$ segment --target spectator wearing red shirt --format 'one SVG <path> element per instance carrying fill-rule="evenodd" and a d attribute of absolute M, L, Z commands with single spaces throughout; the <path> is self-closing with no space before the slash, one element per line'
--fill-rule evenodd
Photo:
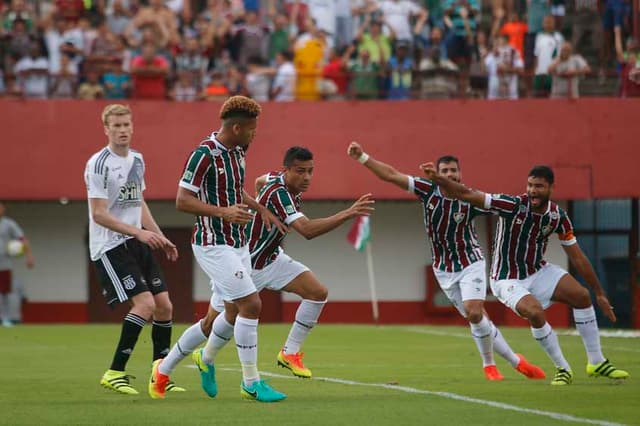
<path fill-rule="evenodd" d="M 55 0 L 55 4 L 57 8 L 59 15 L 63 17 L 66 21 L 77 22 L 84 13 L 85 11 L 83 0 Z"/>
<path fill-rule="evenodd" d="M 145 43 L 142 47 L 142 51 L 141 55 L 134 57 L 131 63 L 131 73 L 133 77 L 134 88 L 132 97 L 138 99 L 165 99 L 167 94 L 166 89 L 166 77 L 169 71 L 169 62 L 162 56 L 157 54 L 157 50 L 154 44 L 150 43 Z"/>
<path fill-rule="evenodd" d="M 322 73 L 323 79 L 330 80 L 334 83 L 337 89 L 336 95 L 339 97 L 346 97 L 348 86 L 348 66 L 349 58 L 355 49 L 353 45 L 348 46 L 350 47 L 339 49 L 331 49 L 329 61 L 323 68 Z"/>

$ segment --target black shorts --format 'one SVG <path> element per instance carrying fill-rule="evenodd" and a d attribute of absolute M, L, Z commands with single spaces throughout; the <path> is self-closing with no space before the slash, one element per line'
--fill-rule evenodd
<path fill-rule="evenodd" d="M 168 290 L 162 271 L 152 254 L 150 247 L 135 239 L 128 239 L 123 243 L 107 252 L 99 259 L 93 262 L 96 267 L 105 298 L 109 305 L 125 302 L 132 297 L 143 292 L 148 291 L 155 295 Z"/>
<path fill-rule="evenodd" d="M 447 46 L 447 55 L 449 59 L 455 62 L 463 61 L 468 64 L 470 62 L 473 48 L 470 44 L 466 36 L 455 35 L 451 37 Z"/>

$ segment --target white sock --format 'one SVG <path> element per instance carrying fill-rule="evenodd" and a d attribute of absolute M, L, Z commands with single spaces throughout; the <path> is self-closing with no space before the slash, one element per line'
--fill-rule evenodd
<path fill-rule="evenodd" d="M 207 336 L 203 333 L 200 325 L 200 321 L 199 321 L 185 330 L 176 343 L 171 349 L 167 356 L 163 360 L 158 368 L 159 372 L 166 375 L 171 375 L 178 363 L 192 352 L 207 339 Z"/>
<path fill-rule="evenodd" d="M 257 330 L 259 319 L 249 319 L 241 317 L 237 315 L 234 330 L 234 336 L 236 343 L 238 355 L 242 368 L 243 381 L 246 386 L 250 386 L 260 378 L 257 368 L 257 351 L 258 337 Z"/>
<path fill-rule="evenodd" d="M 550 323 L 545 323 L 543 327 L 539 328 L 535 328 L 531 327 L 532 334 L 542 347 L 547 354 L 552 360 L 556 366 L 568 370 L 572 370 L 564 357 L 561 349 L 559 343 L 557 336 L 549 324 Z"/>
<path fill-rule="evenodd" d="M 212 364 L 214 363 L 217 352 L 222 348 L 230 341 L 234 334 L 234 326 L 227 321 L 223 312 L 221 312 L 215 319 L 212 325 L 212 332 L 211 332 L 207 343 L 203 350 L 203 360 L 205 363 Z"/>
<path fill-rule="evenodd" d="M 491 323 L 484 315 L 480 322 L 475 324 L 469 322 L 472 335 L 482 359 L 484 368 L 489 365 L 496 365 L 493 356 L 493 336 Z"/>
<path fill-rule="evenodd" d="M 510 363 L 514 368 L 519 364 L 520 360 L 506 341 L 498 328 L 492 323 L 493 331 L 493 347 L 495 352 Z"/>
<path fill-rule="evenodd" d="M 319 317 L 326 302 L 326 300 L 322 301 L 315 301 L 303 299 L 300 304 L 297 310 L 294 323 L 291 328 L 283 349 L 285 354 L 293 354 L 299 352 L 304 341 L 317 322 Z"/>
<path fill-rule="evenodd" d="M 588 362 L 594 365 L 603 362 L 605 358 L 602 352 L 595 310 L 594 310 L 593 306 L 583 309 L 572 309 L 576 327 L 582 339 L 588 358 Z"/>

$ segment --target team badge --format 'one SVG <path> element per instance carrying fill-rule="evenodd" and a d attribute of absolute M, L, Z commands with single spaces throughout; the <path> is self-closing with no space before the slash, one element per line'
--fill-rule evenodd
<path fill-rule="evenodd" d="M 559 215 L 558 212 L 554 211 L 550 213 L 550 217 L 552 220 L 556 220 L 559 219 Z"/>
<path fill-rule="evenodd" d="M 234 274 L 236 278 L 241 279 L 243 278 L 243 272 L 241 271 L 236 271 L 238 272 L 234 272 L 236 273 Z"/>
<path fill-rule="evenodd" d="M 465 219 L 466 214 L 461 212 L 457 212 L 453 214 L 453 218 L 455 222 L 459 224 L 460 223 Z"/>
<path fill-rule="evenodd" d="M 136 284 L 135 280 L 131 275 L 127 275 L 122 281 L 122 283 L 125 289 L 127 290 L 131 290 L 135 288 Z"/>
<path fill-rule="evenodd" d="M 183 180 L 190 181 L 192 179 L 193 175 L 194 174 L 190 171 L 188 170 L 184 172 L 183 176 Z"/>
<path fill-rule="evenodd" d="M 549 225 L 547 225 L 542 228 L 542 231 L 545 236 L 549 235 L 552 231 L 552 227 Z"/>
<path fill-rule="evenodd" d="M 155 287 L 160 287 L 162 283 L 160 279 L 158 278 L 154 278 L 152 281 L 152 285 Z"/>
<path fill-rule="evenodd" d="M 517 219 L 516 220 L 516 224 L 517 224 L 519 225 L 523 223 L 523 220 L 519 218 Z"/>
<path fill-rule="evenodd" d="M 293 206 L 289 205 L 288 204 L 285 208 L 286 213 L 291 214 L 295 213 L 295 210 Z"/>

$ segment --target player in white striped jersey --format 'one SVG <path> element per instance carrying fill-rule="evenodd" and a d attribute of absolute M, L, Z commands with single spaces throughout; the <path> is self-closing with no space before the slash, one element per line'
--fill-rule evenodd
<path fill-rule="evenodd" d="M 151 249 L 162 249 L 170 260 L 175 261 L 178 255 L 175 245 L 165 237 L 155 221 L 143 197 L 145 167 L 142 155 L 138 152 L 130 149 L 133 127 L 131 111 L 128 106 L 114 104 L 106 106 L 102 115 L 104 131 L 108 139 L 108 145 L 89 159 L 84 175 L 88 193 L 89 217 L 89 241 L 91 258 L 97 270 L 108 305 L 129 302 L 132 306 L 123 323 L 119 342 L 110 369 L 105 372 L 101 380 L 103 386 L 120 393 L 131 394 L 139 393 L 131 386 L 125 367 L 145 323 L 152 319 L 153 360 L 161 358 L 169 351 L 172 325 L 172 306 L 162 272 L 152 256 Z M 170 384 L 173 391 L 185 390 Z"/>
<path fill-rule="evenodd" d="M 265 288 L 297 294 L 303 299 L 296 312 L 295 319 L 285 343 L 277 356 L 278 364 L 290 370 L 298 377 L 310 378 L 312 373 L 302 362 L 301 346 L 318 320 L 327 298 L 328 290 L 307 267 L 288 256 L 281 248 L 281 244 L 286 235 L 265 227 L 262 217 L 256 216 L 249 225 L 247 233 L 250 238 L 251 261 L 253 270 L 251 277 L 259 291 Z M 264 175 L 256 180 L 257 201 L 266 207 L 285 224 L 307 239 L 311 239 L 329 232 L 355 216 L 371 214 L 373 201 L 369 194 L 364 195 L 351 206 L 329 217 L 312 219 L 306 217 L 300 210 L 300 195 L 309 189 L 314 169 L 313 156 L 308 149 L 296 146 L 288 149 L 283 160 L 284 171 Z M 233 321 L 227 321 L 228 315 L 218 315 L 226 308 L 220 295 L 214 292 L 207 316 L 184 332 L 162 363 L 168 376 L 179 362 L 210 336 L 214 343 L 208 350 L 208 358 L 214 359 L 218 351 L 225 346 L 233 335 Z"/>
<path fill-rule="evenodd" d="M 500 301 L 530 322 L 532 334 L 555 364 L 556 374 L 551 385 L 567 385 L 572 383 L 573 373 L 561 350 L 556 334 L 546 320 L 545 309 L 555 301 L 572 306 L 576 327 L 582 338 L 588 357 L 586 371 L 589 376 L 601 376 L 613 379 L 625 379 L 630 375 L 625 371 L 615 368 L 602 353 L 596 316 L 589 292 L 574 277 L 558 266 L 546 262 L 544 258 L 549 236 L 557 232 L 563 248 L 571 263 L 593 291 L 600 309 L 610 321 L 615 322 L 616 318 L 611 305 L 588 258 L 582 251 L 573 233 L 573 228 L 566 212 L 550 200 L 554 182 L 554 172 L 549 166 L 534 166 L 528 174 L 526 195 L 512 196 L 501 194 L 489 194 L 472 190 L 439 174 L 434 163 L 427 163 L 420 166 L 427 177 L 445 189 L 454 197 L 479 207 L 494 210 L 500 217 L 494 243 L 496 257 L 493 262 L 491 288 Z"/>
<path fill-rule="evenodd" d="M 546 377 L 541 369 L 527 361 L 522 355 L 514 353 L 498 329 L 490 320 L 484 309 L 484 302 L 486 295 L 485 261 L 476 234 L 473 219 L 489 212 L 451 198 L 447 192 L 429 180 L 404 174 L 390 166 L 366 154 L 358 143 L 352 142 L 348 148 L 348 155 L 361 163 L 378 177 L 416 195 L 423 205 L 424 221 L 427 234 L 431 243 L 433 258 L 432 267 L 440 287 L 462 316 L 469 321 L 471 333 L 481 355 L 485 377 L 491 381 L 503 380 L 503 376 L 496 367 L 493 355 L 494 350 L 505 359 L 519 372 L 529 378 L 540 379 Z M 451 156 L 444 156 L 437 161 L 437 168 L 450 180 L 459 182 L 461 177 L 458 158 Z"/>

